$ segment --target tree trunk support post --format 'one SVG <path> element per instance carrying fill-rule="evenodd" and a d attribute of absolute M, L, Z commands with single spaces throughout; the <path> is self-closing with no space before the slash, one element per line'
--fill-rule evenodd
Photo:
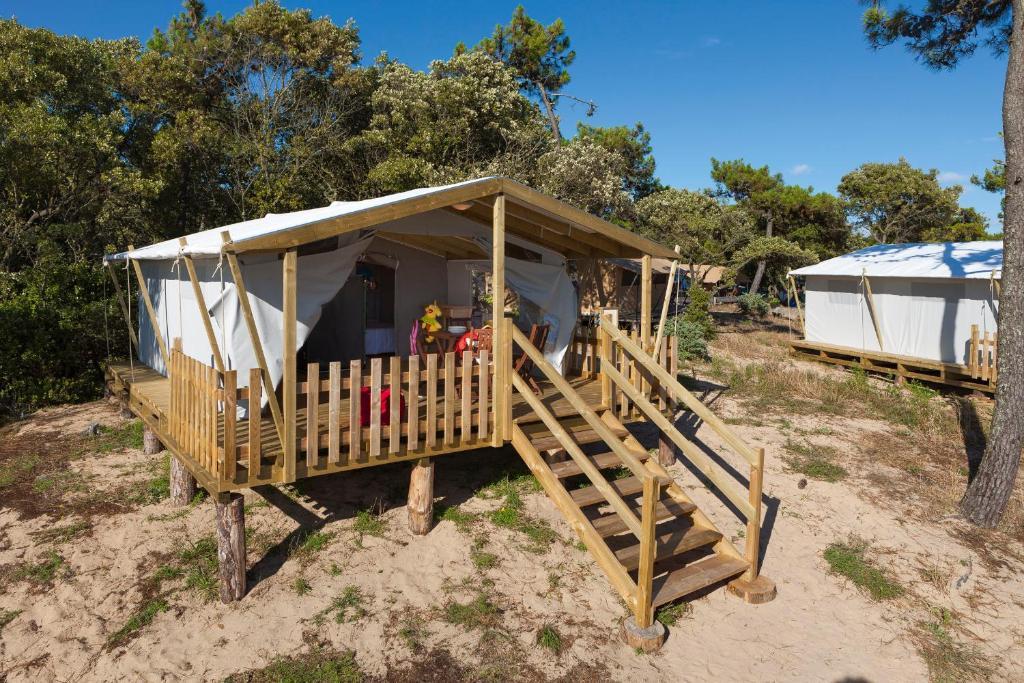
<path fill-rule="evenodd" d="M 660 465 L 666 468 L 676 463 L 676 457 L 673 443 L 664 433 L 659 430 L 658 439 L 658 461 Z"/>
<path fill-rule="evenodd" d="M 434 473 L 435 462 L 433 458 L 422 458 L 414 462 L 411 473 L 408 497 L 408 519 L 410 531 L 415 535 L 426 535 L 431 529 L 433 525 Z"/>
<path fill-rule="evenodd" d="M 494 405 L 495 423 L 492 435 L 492 446 L 500 446 L 511 437 L 505 431 L 505 412 L 511 408 L 507 403 L 506 385 L 511 385 L 510 374 L 512 359 L 505 354 L 506 346 L 504 320 L 505 298 L 505 220 L 506 198 L 504 194 L 497 194 L 494 199 L 492 219 L 492 315 L 494 362 L 495 366 L 494 389 Z"/>
<path fill-rule="evenodd" d="M 147 455 L 154 455 L 164 450 L 164 446 L 159 439 L 155 431 L 148 426 L 145 426 L 143 430 L 143 453 Z"/>
<path fill-rule="evenodd" d="M 197 492 L 197 482 L 195 478 L 178 457 L 172 456 L 170 460 L 169 485 L 171 503 L 177 507 L 186 506 L 193 500 Z"/>
<path fill-rule="evenodd" d="M 215 498 L 220 592 L 221 602 L 226 603 L 240 600 L 246 592 L 246 560 L 244 499 L 241 494 L 232 492 L 217 494 Z"/>

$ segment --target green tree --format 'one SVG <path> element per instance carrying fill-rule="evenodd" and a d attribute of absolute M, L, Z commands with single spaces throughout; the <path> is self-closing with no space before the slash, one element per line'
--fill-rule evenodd
<path fill-rule="evenodd" d="M 523 90 L 530 95 L 538 97 L 546 112 L 551 130 L 556 142 L 561 142 L 559 120 L 555 112 L 556 105 L 555 100 L 559 93 L 570 81 L 568 69 L 575 59 L 576 53 L 570 47 L 570 38 L 565 32 L 564 21 L 558 19 L 546 26 L 527 15 L 523 6 L 518 5 L 508 25 L 497 25 L 492 35 L 480 41 L 474 49 L 485 53 L 509 66 L 517 76 Z M 464 52 L 466 47 L 461 44 L 456 47 L 456 55 Z M 594 106 L 591 102 L 589 112 L 593 111 Z"/>
<path fill-rule="evenodd" d="M 965 207 L 958 210 L 951 223 L 947 225 L 924 230 L 921 234 L 921 240 L 925 242 L 938 242 L 971 241 L 991 239 L 991 236 L 987 233 L 988 221 L 980 212 L 970 207 Z"/>
<path fill-rule="evenodd" d="M 639 121 L 631 128 L 627 126 L 595 127 L 581 123 L 577 123 L 577 138 L 591 140 L 608 150 L 617 153 L 625 162 L 621 172 L 623 188 L 634 200 L 638 200 L 664 188 L 655 176 L 655 162 L 650 135 Z"/>
<path fill-rule="evenodd" d="M 999 314 L 999 373 L 994 414 L 985 452 L 961 502 L 961 510 L 968 519 L 979 525 L 995 526 L 1001 518 L 1012 493 L 1024 444 L 1024 421 L 1019 418 L 1024 409 L 1024 184 L 1020 181 L 1024 174 L 1024 39 L 1024 0 L 930 0 L 917 13 L 902 6 L 890 13 L 876 1 L 864 15 L 865 31 L 870 44 L 876 48 L 901 41 L 928 66 L 938 69 L 955 67 L 961 59 L 974 53 L 981 39 L 999 53 L 1009 50 L 1002 106 L 1005 159 L 1006 194 L 1004 208 L 1004 253 Z"/>
<path fill-rule="evenodd" d="M 971 183 L 989 192 L 1001 195 L 1001 210 L 999 216 L 1001 222 L 1004 218 L 1005 209 L 1006 173 L 1005 162 L 1000 159 L 993 159 L 993 166 L 985 170 L 980 178 L 977 174 L 971 176 Z"/>
<path fill-rule="evenodd" d="M 963 188 L 957 184 L 944 188 L 939 185 L 937 170 L 924 171 L 913 167 L 902 157 L 897 163 L 866 163 L 843 177 L 839 183 L 838 190 L 854 225 L 880 243 L 922 242 L 925 231 L 944 228 L 954 223 L 959 209 L 958 200 Z"/>

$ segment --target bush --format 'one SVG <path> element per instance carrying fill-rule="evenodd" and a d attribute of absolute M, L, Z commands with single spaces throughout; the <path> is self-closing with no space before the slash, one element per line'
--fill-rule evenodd
<path fill-rule="evenodd" d="M 708 340 L 708 330 L 704 326 L 686 319 L 686 315 L 667 319 L 665 332 L 666 336 L 676 336 L 678 358 L 682 361 L 705 360 L 710 358 L 707 344 Z"/>
<path fill-rule="evenodd" d="M 713 320 L 710 314 L 711 293 L 699 287 L 691 287 L 688 291 L 689 302 L 681 320 L 699 326 L 703 331 L 703 338 L 707 340 L 713 336 Z"/>
<path fill-rule="evenodd" d="M 747 293 L 738 297 L 737 302 L 739 308 L 742 313 L 746 315 L 751 315 L 759 317 L 763 317 L 769 314 L 770 310 L 770 305 L 763 295 L 752 293 Z"/>

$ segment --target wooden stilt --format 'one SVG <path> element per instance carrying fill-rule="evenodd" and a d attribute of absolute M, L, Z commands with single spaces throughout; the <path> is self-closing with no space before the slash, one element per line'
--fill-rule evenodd
<path fill-rule="evenodd" d="M 227 603 L 241 599 L 245 595 L 246 585 L 246 556 L 244 510 L 244 499 L 239 493 L 221 493 L 216 498 L 216 528 L 217 532 L 220 592 L 221 601 Z"/>
<path fill-rule="evenodd" d="M 197 481 L 190 471 L 186 468 L 178 458 L 171 456 L 170 461 L 170 471 L 169 478 L 170 498 L 174 506 L 184 506 L 189 504 L 195 496 L 197 491 Z"/>
<path fill-rule="evenodd" d="M 414 463 L 411 474 L 408 498 L 408 515 L 410 531 L 416 535 L 426 535 L 432 527 L 433 517 L 434 463 L 433 459 L 427 458 L 421 458 Z"/>
<path fill-rule="evenodd" d="M 668 467 L 672 465 L 676 462 L 676 458 L 674 449 L 674 445 L 668 437 L 663 432 L 659 431 L 658 442 L 658 463 L 664 467 Z"/>
<path fill-rule="evenodd" d="M 143 433 L 143 453 L 147 455 L 154 455 L 164 450 L 164 447 L 154 431 L 148 427 L 145 427 Z"/>
<path fill-rule="evenodd" d="M 119 415 L 121 418 L 130 420 L 135 418 L 134 414 L 131 410 L 128 403 L 127 399 L 121 399 L 119 403 L 120 406 Z"/>

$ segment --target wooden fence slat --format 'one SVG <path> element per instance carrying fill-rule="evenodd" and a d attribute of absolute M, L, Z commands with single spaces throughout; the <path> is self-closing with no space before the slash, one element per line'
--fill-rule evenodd
<path fill-rule="evenodd" d="M 429 449 L 437 445 L 437 385 L 438 379 L 437 354 L 427 354 L 426 412 L 426 444 Z"/>
<path fill-rule="evenodd" d="M 419 417 L 420 356 L 414 353 L 409 359 L 408 404 L 407 408 L 408 416 L 408 431 L 407 442 L 409 451 L 414 451 L 418 449 L 419 441 L 418 427 Z"/>
<path fill-rule="evenodd" d="M 328 427 L 329 431 L 328 462 L 341 463 L 341 387 L 342 383 L 341 370 L 341 364 L 338 360 L 329 364 L 329 404 Z"/>
<path fill-rule="evenodd" d="M 660 410 L 664 412 L 667 408 L 667 389 L 659 384 L 658 387 L 658 405 Z M 667 370 L 668 368 L 668 362 L 667 353 L 668 349 L 666 343 L 661 343 L 658 350 L 659 354 L 658 363 Z"/>
<path fill-rule="evenodd" d="M 248 444 L 249 448 L 247 468 L 249 481 L 261 478 L 261 467 L 262 450 L 261 435 L 262 422 L 261 417 L 262 389 L 262 376 L 260 368 L 251 368 L 249 375 L 248 424 Z"/>
<path fill-rule="evenodd" d="M 205 370 L 207 380 L 206 395 L 208 435 L 206 443 L 208 450 L 208 459 L 210 466 L 210 470 L 219 475 L 221 471 L 218 449 L 218 407 L 217 390 L 218 386 L 217 369 L 206 365 Z"/>
<path fill-rule="evenodd" d="M 319 372 L 319 363 L 314 362 L 307 365 L 306 422 L 306 462 L 307 468 L 313 468 L 318 463 L 319 449 Z"/>
<path fill-rule="evenodd" d="M 478 438 L 482 440 L 488 435 L 489 429 L 489 421 L 491 411 L 489 405 L 489 380 L 490 378 L 489 353 L 486 349 L 480 352 L 479 377 L 478 406 L 479 419 L 478 434 Z"/>
<path fill-rule="evenodd" d="M 349 461 L 350 463 L 359 461 L 362 438 L 361 415 L 361 360 L 351 360 L 349 376 L 350 384 L 349 428 L 350 434 Z"/>
<path fill-rule="evenodd" d="M 223 479 L 230 481 L 234 481 L 236 474 L 237 459 L 236 444 L 237 416 L 237 371 L 233 370 L 224 373 L 224 460 Z"/>
<path fill-rule="evenodd" d="M 382 363 L 381 358 L 371 358 L 371 371 L 370 375 L 371 387 L 370 414 L 370 457 L 379 457 L 381 452 L 381 381 Z"/>
<path fill-rule="evenodd" d="M 389 415 L 389 445 L 388 452 L 392 454 L 399 452 L 401 435 L 401 404 L 402 400 L 401 371 L 401 358 L 393 355 L 390 359 L 389 386 L 390 392 Z"/>
<path fill-rule="evenodd" d="M 460 443 L 466 443 L 472 439 L 472 386 L 473 364 L 472 352 L 467 349 L 462 354 L 461 414 L 460 427 Z"/>
<path fill-rule="evenodd" d="M 443 408 L 444 414 L 443 420 L 444 424 L 444 445 L 452 445 L 454 442 L 454 419 L 455 397 L 455 356 L 454 352 L 447 352 L 445 355 L 444 370 L 444 404 Z"/>

